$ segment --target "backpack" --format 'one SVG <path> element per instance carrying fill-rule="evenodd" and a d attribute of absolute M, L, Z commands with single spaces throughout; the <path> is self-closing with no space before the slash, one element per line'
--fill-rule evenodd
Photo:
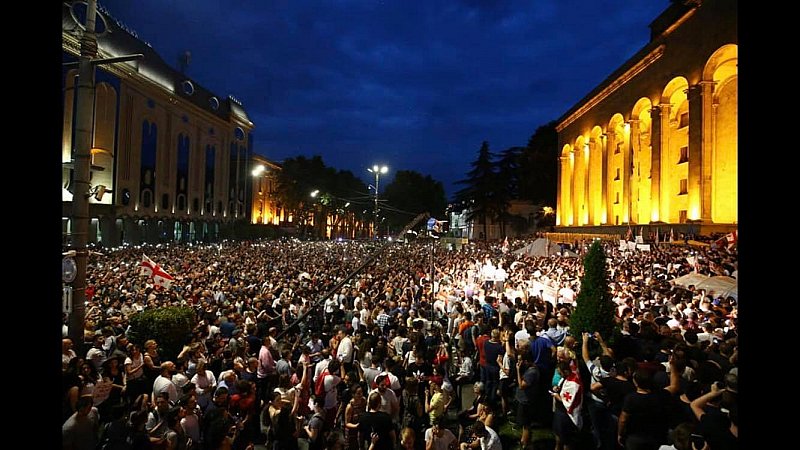
<path fill-rule="evenodd" d="M 327 368 L 322 371 L 316 381 L 314 390 L 314 394 L 316 398 L 322 398 L 326 393 L 324 386 L 324 380 L 327 375 L 329 375 Z"/>

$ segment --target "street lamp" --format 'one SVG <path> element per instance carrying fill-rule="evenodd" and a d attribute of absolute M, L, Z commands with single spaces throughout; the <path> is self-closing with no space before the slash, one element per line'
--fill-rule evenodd
<path fill-rule="evenodd" d="M 374 225 L 373 227 L 374 237 L 377 237 L 378 217 L 379 188 L 379 182 L 380 174 L 386 174 L 388 171 L 388 167 L 384 165 L 379 167 L 378 165 L 374 165 L 371 169 L 369 167 L 367 170 L 375 175 L 375 185 L 373 186 L 375 191 L 374 206 Z"/>

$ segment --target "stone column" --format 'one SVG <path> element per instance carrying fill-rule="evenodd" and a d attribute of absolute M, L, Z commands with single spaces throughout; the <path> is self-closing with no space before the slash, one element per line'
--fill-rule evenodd
<path fill-rule="evenodd" d="M 629 120 L 630 126 L 630 138 L 629 152 L 627 153 L 628 163 L 626 166 L 628 173 L 628 181 L 626 184 L 626 201 L 625 205 L 628 211 L 627 213 L 629 222 L 635 221 L 637 223 L 646 223 L 650 221 L 648 217 L 643 221 L 639 214 L 639 206 L 638 197 L 634 190 L 634 186 L 641 182 L 640 177 L 636 174 L 637 168 L 637 163 L 641 164 L 640 158 L 641 150 L 639 143 L 640 136 L 639 119 L 633 118 Z M 634 202 L 636 206 L 634 209 Z"/>
<path fill-rule="evenodd" d="M 586 217 L 586 223 L 583 225 L 592 225 L 591 217 L 592 215 L 590 202 L 591 198 L 590 193 L 590 185 L 591 165 L 590 165 L 593 142 L 590 137 L 585 144 L 588 147 L 588 151 L 583 150 L 583 159 L 584 181 L 583 204 L 586 211 L 585 215 L 581 210 L 581 221 Z"/>
<path fill-rule="evenodd" d="M 688 147 L 689 151 L 688 166 L 688 218 L 692 220 L 699 219 L 702 209 L 702 202 L 703 185 L 702 174 L 704 163 L 703 139 L 704 131 L 704 116 L 710 116 L 710 114 L 704 114 L 703 97 L 701 90 L 701 85 L 696 84 L 687 89 L 687 99 L 689 103 L 689 116 Z"/>
<path fill-rule="evenodd" d="M 565 174 L 568 169 L 569 160 L 567 156 L 559 156 L 558 183 L 558 191 L 556 209 L 557 211 L 558 225 L 566 226 L 568 223 L 567 216 L 569 208 L 568 202 L 569 196 L 569 192 L 564 192 L 565 186 L 565 182 L 564 178 Z"/>
<path fill-rule="evenodd" d="M 653 210 L 657 212 L 657 220 L 667 222 L 662 207 L 661 171 L 662 149 L 665 145 L 667 137 L 664 130 L 668 130 L 669 104 L 655 105 L 651 110 L 651 206 L 651 221 Z"/>
<path fill-rule="evenodd" d="M 622 155 L 622 169 L 621 173 L 622 195 L 622 212 L 623 222 L 631 223 L 630 205 L 631 201 L 630 183 L 631 175 L 631 160 L 632 152 L 630 135 L 632 126 L 628 121 L 629 132 L 627 142 L 623 142 Z"/>
<path fill-rule="evenodd" d="M 702 127 L 701 131 L 702 153 L 703 162 L 701 172 L 700 218 L 705 223 L 712 223 L 713 189 L 713 169 L 715 158 L 715 141 L 714 137 L 715 131 L 716 107 L 713 97 L 715 85 L 715 81 L 700 81 L 702 113 Z"/>
<path fill-rule="evenodd" d="M 145 243 L 151 244 L 155 244 L 159 243 L 159 236 L 158 219 L 154 218 L 146 219 L 146 229 L 144 233 L 144 239 Z"/>
<path fill-rule="evenodd" d="M 133 245 L 139 245 L 141 242 L 140 233 L 134 219 L 130 217 L 125 217 L 123 220 L 123 243 L 127 243 Z"/>
<path fill-rule="evenodd" d="M 607 133 L 607 143 L 603 158 L 603 186 L 605 190 L 604 197 L 606 200 L 606 224 L 615 224 L 613 206 L 616 200 L 613 195 L 613 191 L 608 188 L 609 183 L 613 180 L 615 174 L 609 173 L 610 169 L 609 161 L 613 156 L 617 144 L 616 139 L 616 129 L 610 129 Z"/>
<path fill-rule="evenodd" d="M 119 246 L 119 232 L 117 229 L 115 217 L 106 215 L 105 216 L 101 216 L 99 222 L 103 247 L 115 247 Z"/>
<path fill-rule="evenodd" d="M 605 225 L 609 223 L 609 216 L 608 214 L 610 202 L 608 198 L 608 135 L 607 132 L 601 135 L 601 147 L 600 151 L 601 165 L 601 203 L 600 207 L 601 211 L 606 211 L 606 216 L 604 221 L 602 215 L 600 219 L 601 224 Z"/>

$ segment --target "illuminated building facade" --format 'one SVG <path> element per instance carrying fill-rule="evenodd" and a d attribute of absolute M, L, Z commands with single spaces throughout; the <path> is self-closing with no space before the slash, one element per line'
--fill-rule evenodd
<path fill-rule="evenodd" d="M 110 246 L 129 243 L 172 241 L 213 241 L 222 236 L 227 225 L 239 219 L 247 221 L 250 206 L 252 138 L 253 125 L 239 101 L 232 97 L 220 98 L 183 73 L 171 67 L 146 43 L 98 5 L 96 28 L 98 49 L 97 58 L 109 58 L 140 53 L 145 56 L 139 60 L 98 65 L 95 70 L 94 114 L 90 184 L 95 195 L 90 198 L 91 223 L 88 241 Z M 75 137 L 77 66 L 73 64 L 78 58 L 86 11 L 85 3 L 79 1 L 63 3 L 62 25 L 63 85 L 62 194 L 62 229 L 66 237 L 72 210 L 73 144 Z"/>
<path fill-rule="evenodd" d="M 697 223 L 704 228 L 735 227 L 738 220 L 738 79 L 737 2 L 728 0 L 673 0 L 668 8 L 650 24 L 651 38 L 649 43 L 559 119 L 557 126 L 560 153 L 556 227 L 602 227 L 632 224 L 676 224 Z"/>
<path fill-rule="evenodd" d="M 276 197 L 277 181 L 277 173 L 281 170 L 281 166 L 257 154 L 252 154 L 251 164 L 253 180 L 251 197 L 252 199 L 250 219 L 250 223 L 254 224 L 275 225 L 279 225 L 283 222 L 288 221 L 288 218 Z"/>

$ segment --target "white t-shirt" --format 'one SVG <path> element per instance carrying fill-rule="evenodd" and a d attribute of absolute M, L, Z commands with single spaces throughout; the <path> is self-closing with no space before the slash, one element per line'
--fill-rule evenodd
<path fill-rule="evenodd" d="M 447 450 L 452 442 L 457 439 L 455 435 L 450 430 L 446 428 L 441 428 L 441 434 L 433 443 L 432 450 Z M 425 432 L 425 443 L 429 442 L 433 437 L 432 428 L 428 428 Z"/>
<path fill-rule="evenodd" d="M 481 450 L 502 450 L 502 446 L 501 441 L 499 436 L 492 428 L 486 427 L 486 429 L 488 436 L 479 439 Z"/>

